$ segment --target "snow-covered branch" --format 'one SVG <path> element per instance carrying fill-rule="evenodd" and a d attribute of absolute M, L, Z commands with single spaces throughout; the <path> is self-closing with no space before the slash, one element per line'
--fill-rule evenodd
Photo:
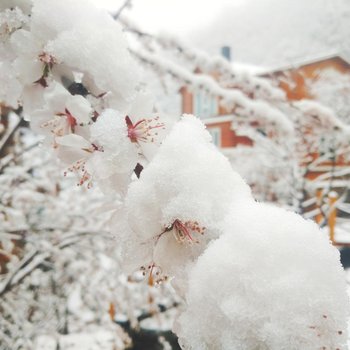
<path fill-rule="evenodd" d="M 245 117 L 250 121 L 258 120 L 263 121 L 268 125 L 272 124 L 276 129 L 281 130 L 284 134 L 289 134 L 293 132 L 293 126 L 291 121 L 280 111 L 276 108 L 261 100 L 257 100 L 249 99 L 241 90 L 230 88 L 222 88 L 213 77 L 202 74 L 195 74 L 170 61 L 145 51 L 138 50 L 136 51 L 132 50 L 132 53 L 142 61 L 153 66 L 155 70 L 159 70 L 166 74 L 170 74 L 174 77 L 193 89 L 202 89 L 214 96 L 220 97 L 220 103 L 229 110 L 233 109 L 237 113 Z"/>
<path fill-rule="evenodd" d="M 140 81 L 136 62 L 131 56 L 122 29 L 110 15 L 85 0 L 52 2 L 48 0 L 33 0 L 31 6 L 10 2 L 2 6 L 1 57 L 0 74 L 7 83 L 0 86 L 0 97 L 4 104 L 13 108 L 21 105 L 34 130 L 43 136 L 43 143 L 60 159 L 68 179 L 72 173 L 78 178 L 75 190 L 58 180 L 59 171 L 49 167 L 35 171 L 25 152 L 21 159 L 25 164 L 5 168 L 2 180 L 2 210 L 4 231 L 21 230 L 34 233 L 23 247 L 24 259 L 15 266 L 8 264 L 9 272 L 1 291 L 13 286 L 14 292 L 3 309 L 9 322 L 2 322 L 10 332 L 17 330 L 18 316 L 9 305 L 18 303 L 28 316 L 22 323 L 36 322 L 38 318 L 58 320 L 58 326 L 48 322 L 46 331 L 67 332 L 72 319 L 79 319 L 85 325 L 93 321 L 113 330 L 116 307 L 133 322 L 139 315 L 141 299 L 152 311 L 159 303 L 154 300 L 167 290 L 168 281 L 185 302 L 175 326 L 182 347 L 188 349 L 261 349 L 278 350 L 286 348 L 310 350 L 345 347 L 348 311 L 348 298 L 338 254 L 316 224 L 292 212 L 255 201 L 250 188 L 215 146 L 203 123 L 191 114 L 170 120 L 161 113 L 155 113 L 153 100 Z M 288 116 L 282 111 L 291 109 L 288 103 L 251 98 L 235 87 L 225 87 L 211 78 L 185 69 L 146 50 L 132 50 L 135 56 L 195 88 L 203 89 L 220 98 L 227 108 L 246 119 L 248 124 L 256 121 L 273 128 L 278 137 L 291 137 L 303 157 L 305 148 L 312 148 L 316 141 L 304 144 L 293 135 L 304 126 L 293 124 L 297 116 Z M 132 278 L 144 280 L 149 287 L 139 300 L 126 303 L 119 299 L 125 286 L 130 291 Z M 84 230 L 103 231 L 108 221 L 115 245 L 96 235 L 82 240 Z M 30 343 L 34 335 L 21 329 L 25 336 L 13 336 L 19 341 Z M 40 288 L 49 288 L 52 298 L 45 298 Z M 71 286 L 73 291 L 58 288 L 62 281 Z M 96 219 L 96 213 L 104 202 L 102 219 Z M 131 275 L 129 280 L 118 272 L 120 268 Z M 46 228 L 51 239 L 42 239 Z M 294 163 L 291 171 L 302 172 Z M 105 273 L 95 273 L 103 264 Z M 67 236 L 61 235 L 60 227 L 67 230 Z M 5 242 L 9 251 L 12 247 L 11 242 Z M 270 99 L 284 100 L 281 95 Z M 258 265 L 253 257 L 260 257 Z M 138 305 L 131 312 L 130 305 Z"/>
<path fill-rule="evenodd" d="M 118 19 L 125 27 L 127 31 L 136 34 L 143 45 L 144 49 L 150 48 L 152 50 L 157 50 L 156 44 L 165 51 L 165 55 L 169 51 L 180 61 L 182 58 L 188 66 L 201 71 L 202 73 L 210 75 L 215 73 L 220 83 L 226 87 L 237 88 L 249 95 L 252 94 L 258 98 L 271 101 L 285 100 L 285 93 L 280 89 L 274 86 L 267 80 L 253 75 L 243 69 L 236 68 L 231 62 L 220 56 L 212 56 L 203 51 L 194 48 L 187 45 L 178 38 L 168 34 L 152 35 L 143 31 L 135 23 L 125 16 Z M 154 53 L 159 55 L 158 51 Z"/>

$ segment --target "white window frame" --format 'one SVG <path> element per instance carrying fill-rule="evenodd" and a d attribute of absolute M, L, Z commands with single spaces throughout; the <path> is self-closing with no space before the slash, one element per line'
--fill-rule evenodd
<path fill-rule="evenodd" d="M 212 136 L 212 140 L 213 144 L 217 146 L 217 147 L 221 147 L 221 141 L 222 131 L 220 127 L 211 127 L 213 128 L 208 127 L 207 129 L 211 136 Z"/>
<path fill-rule="evenodd" d="M 203 90 L 196 90 L 193 96 L 194 114 L 194 115 L 200 118 L 200 119 L 204 119 L 212 117 L 218 115 L 218 105 L 217 96 L 214 96 Z"/>

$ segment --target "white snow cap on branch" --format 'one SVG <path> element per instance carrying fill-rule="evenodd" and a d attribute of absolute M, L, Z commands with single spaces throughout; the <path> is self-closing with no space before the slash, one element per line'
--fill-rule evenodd
<path fill-rule="evenodd" d="M 155 70 L 160 70 L 164 73 L 168 73 L 192 87 L 196 89 L 202 89 L 213 95 L 221 98 L 221 104 L 225 107 L 229 109 L 237 108 L 237 112 L 246 117 L 251 121 L 254 118 L 268 125 L 272 124 L 287 135 L 293 133 L 293 124 L 285 114 L 275 107 L 261 100 L 254 100 L 247 97 L 241 90 L 232 88 L 222 88 L 211 76 L 200 74 L 195 74 L 171 61 L 150 53 L 144 50 L 139 49 L 137 50 L 132 50 L 135 56 L 149 64 L 155 65 Z"/>
<path fill-rule="evenodd" d="M 34 0 L 30 22 L 13 33 L 10 45 L 3 48 L 4 52 L 8 51 L 8 61 L 14 60 L 14 80 L 18 79 L 26 85 L 30 85 L 34 88 L 36 82 L 44 87 L 50 84 L 52 78 L 50 74 L 51 70 L 57 80 L 65 79 L 73 80 L 74 73 L 78 72 L 83 75 L 83 80 L 87 90 L 96 96 L 103 95 L 110 106 L 121 110 L 128 108 L 136 94 L 135 88 L 138 82 L 138 70 L 127 49 L 127 44 L 119 24 L 114 21 L 112 17 L 103 10 L 99 10 L 89 1 L 78 0 L 73 2 L 65 0 L 58 2 L 51 2 L 47 0 Z M 6 92 L 1 94 L 6 96 Z"/>
<path fill-rule="evenodd" d="M 350 133 L 350 126 L 346 124 L 339 119 L 332 109 L 323 105 L 318 102 L 304 99 L 299 101 L 294 102 L 293 105 L 304 113 L 299 117 L 303 120 L 300 120 L 301 123 L 306 123 L 310 122 L 305 116 L 312 118 L 311 121 L 312 124 L 317 123 L 322 127 L 328 129 L 338 129 L 344 132 Z"/>
<path fill-rule="evenodd" d="M 186 296 L 187 308 L 178 320 L 177 333 L 187 346 L 186 349 L 250 349 L 287 350 L 345 349 L 347 339 L 346 332 L 349 303 L 345 283 L 344 272 L 339 263 L 339 251 L 333 247 L 315 223 L 307 221 L 297 214 L 264 204 L 240 201 L 232 206 L 223 230 L 224 234 L 210 245 L 199 259 L 189 276 L 189 288 Z"/>
<path fill-rule="evenodd" d="M 172 34 L 166 33 L 161 33 L 158 35 L 144 33 L 141 28 L 129 18 L 123 15 L 117 19 L 126 27 L 126 31 L 136 34 L 145 49 L 150 48 L 159 56 L 163 56 L 176 55 L 177 60 L 188 66 L 189 70 L 199 69 L 203 73 L 218 75 L 219 82 L 228 86 L 230 85 L 240 89 L 247 93 L 253 93 L 259 97 L 270 101 L 285 100 L 285 94 L 283 90 L 277 87 L 273 86 L 271 82 L 264 78 L 258 77 L 234 65 L 222 56 L 212 56 L 203 51 L 197 49 L 190 46 L 177 37 Z"/>
<path fill-rule="evenodd" d="M 88 168 L 97 182 L 102 183 L 110 178 L 116 177 L 125 187 L 129 183 L 132 173 L 139 159 L 138 149 L 135 143 L 132 143 L 128 137 L 128 130 L 125 121 L 125 117 L 116 111 L 107 108 L 99 117 L 96 122 L 91 127 L 91 139 L 94 143 L 101 151 L 95 152 L 91 158 Z"/>
<path fill-rule="evenodd" d="M 26 13 L 26 14 L 29 13 L 32 5 L 32 1 L 30 0 L 2 0 L 0 4 L 0 10 L 3 11 L 7 9 L 14 9 L 18 8 Z"/>
<path fill-rule="evenodd" d="M 211 137 L 201 122 L 193 116 L 185 115 L 173 128 L 170 133 L 165 139 L 151 163 L 143 171 L 139 180 L 131 184 L 126 201 L 129 223 L 134 235 L 129 239 L 137 245 L 145 247 L 151 245 L 150 253 L 149 260 L 163 267 L 168 273 L 182 278 L 186 264 L 195 260 L 210 240 L 219 236 L 221 231 L 220 225 L 232 200 L 251 198 L 250 190 L 238 174 L 233 171 L 228 161 L 216 148 L 211 142 Z M 130 255 L 131 260 L 135 257 Z"/>

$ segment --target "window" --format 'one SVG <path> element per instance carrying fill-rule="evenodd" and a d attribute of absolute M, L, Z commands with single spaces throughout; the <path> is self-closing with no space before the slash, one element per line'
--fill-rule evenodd
<path fill-rule="evenodd" d="M 207 118 L 212 117 L 218 114 L 218 108 L 217 97 L 213 96 L 206 92 L 202 90 L 201 90 L 194 92 L 194 115 L 202 119 L 203 118 Z"/>
<path fill-rule="evenodd" d="M 212 140 L 213 144 L 217 146 L 217 147 L 221 147 L 221 128 L 219 127 L 215 127 L 213 128 L 209 128 L 207 129 L 211 136 L 212 136 Z"/>

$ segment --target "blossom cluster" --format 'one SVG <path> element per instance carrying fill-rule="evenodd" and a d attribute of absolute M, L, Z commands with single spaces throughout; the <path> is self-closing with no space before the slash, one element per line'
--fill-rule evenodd
<path fill-rule="evenodd" d="M 2 24 L 0 50 L 2 59 L 0 70 L 4 83 L 1 89 L 1 101 L 13 108 L 22 107 L 24 116 L 30 120 L 32 128 L 45 138 L 45 143 L 53 148 L 68 170 L 78 174 L 78 184 L 91 186 L 93 181 L 117 191 L 124 189 L 136 165 L 145 159 L 142 144 L 146 142 L 156 142 L 155 137 L 165 126 L 153 112 L 151 103 L 143 103 L 148 97 L 139 86 L 137 65 L 131 60 L 121 28 L 107 13 L 98 10 L 88 2 L 58 2 L 50 5 L 50 10 L 47 9 L 47 1 L 33 1 L 31 9 L 20 2 L 6 5 L 1 17 Z M 26 15 L 30 10 L 30 17 Z M 109 41 L 102 39 L 108 37 Z"/>
<path fill-rule="evenodd" d="M 232 168 L 228 160 L 213 145 L 210 135 L 201 122 L 191 115 L 170 119 L 154 111 L 152 97 L 143 90 L 137 72 L 137 66 L 130 56 L 121 28 L 111 16 L 84 0 L 52 2 L 48 0 L 33 0 L 31 7 L 19 1 L 9 1 L 2 5 L 0 48 L 1 61 L 0 75 L 5 83 L 0 87 L 0 97 L 3 103 L 15 109 L 20 107 L 34 129 L 44 137 L 44 144 L 51 147 L 66 167 L 66 171 L 77 173 L 77 185 L 90 187 L 96 183 L 105 193 L 118 193 L 111 228 L 118 242 L 125 269 L 131 272 L 139 271 L 151 285 L 171 279 L 177 291 L 185 300 L 187 307 L 179 317 L 176 329 L 185 349 L 291 349 L 342 348 L 346 339 L 347 298 L 338 254 L 315 225 L 294 214 L 255 202 L 247 184 Z M 277 304 L 273 308 L 268 300 Z"/>

